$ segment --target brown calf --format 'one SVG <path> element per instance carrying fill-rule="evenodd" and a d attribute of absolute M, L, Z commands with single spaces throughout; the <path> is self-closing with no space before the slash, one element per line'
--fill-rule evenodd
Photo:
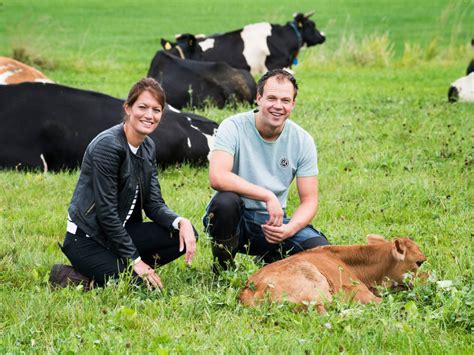
<path fill-rule="evenodd" d="M 53 82 L 43 74 L 34 68 L 29 66 L 10 58 L 4 57 L 0 57 L 0 85 L 6 85 L 19 83 L 24 82 L 44 82 L 51 83 Z"/>
<path fill-rule="evenodd" d="M 388 281 L 402 283 L 405 273 L 410 272 L 416 273 L 418 269 L 426 259 L 415 242 L 408 238 L 397 238 L 392 241 L 386 241 L 382 236 L 374 235 L 368 235 L 368 245 L 330 246 L 325 246 L 305 251 L 268 265 L 259 270 L 250 277 L 240 295 L 240 302 L 248 306 L 254 306 L 266 299 L 277 302 L 287 301 L 297 303 L 315 302 L 319 311 L 324 312 L 322 301 L 331 301 L 334 294 L 340 291 L 349 299 L 353 299 L 364 304 L 370 302 L 380 302 L 380 298 L 374 293 L 375 286 L 384 284 Z"/>

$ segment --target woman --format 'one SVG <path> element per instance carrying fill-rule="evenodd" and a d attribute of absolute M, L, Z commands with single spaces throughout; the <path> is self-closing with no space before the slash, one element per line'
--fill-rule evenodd
<path fill-rule="evenodd" d="M 156 129 L 160 121 L 165 104 L 165 95 L 159 83 L 151 78 L 143 78 L 132 87 L 124 104 L 125 115 L 122 123 L 100 133 L 87 147 L 81 167 L 81 171 L 68 212 L 67 232 L 62 249 L 74 267 L 58 264 L 54 265 L 50 275 L 50 280 L 53 285 L 64 286 L 69 282 L 82 283 L 88 288 L 90 279 L 100 286 L 105 284 L 109 278 L 116 278 L 131 265 L 134 275 L 145 281 L 148 286 L 162 288 L 163 284 L 153 267 L 163 265 L 185 254 L 186 263 L 191 263 L 196 247 L 195 231 L 190 221 L 179 216 L 167 207 L 161 195 L 160 186 L 157 179 L 156 160 L 156 151 L 154 143 L 148 136 Z M 146 215 L 153 222 L 142 222 L 142 208 Z"/>

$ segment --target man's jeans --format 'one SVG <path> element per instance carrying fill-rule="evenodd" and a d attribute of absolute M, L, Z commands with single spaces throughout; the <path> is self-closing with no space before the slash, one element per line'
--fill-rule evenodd
<path fill-rule="evenodd" d="M 208 205 L 203 221 L 204 227 L 214 242 L 225 240 L 237 235 L 239 239 L 239 245 L 238 252 L 258 256 L 267 262 L 275 261 L 283 258 L 288 255 L 294 254 L 310 248 L 329 244 L 325 235 L 321 232 L 315 229 L 312 225 L 308 225 L 293 236 L 278 244 L 266 242 L 261 225 L 266 223 L 269 218 L 269 214 L 258 211 L 246 209 L 239 195 L 232 192 L 220 192 L 215 195 Z M 291 220 L 285 216 L 283 223 L 286 224 Z"/>

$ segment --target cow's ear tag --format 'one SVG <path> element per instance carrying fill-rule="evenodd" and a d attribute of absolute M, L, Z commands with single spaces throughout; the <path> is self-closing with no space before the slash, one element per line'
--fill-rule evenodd
<path fill-rule="evenodd" d="M 193 40 L 189 40 L 188 42 L 189 46 L 193 46 Z"/>
<path fill-rule="evenodd" d="M 166 42 L 164 46 L 165 50 L 170 50 L 172 47 L 169 41 L 167 42 Z"/>
<path fill-rule="evenodd" d="M 296 56 L 293 60 L 292 65 L 297 65 L 298 63 L 298 59 Z"/>
<path fill-rule="evenodd" d="M 302 28 L 303 27 L 303 23 L 300 21 L 298 21 L 298 25 L 297 23 L 298 28 Z"/>

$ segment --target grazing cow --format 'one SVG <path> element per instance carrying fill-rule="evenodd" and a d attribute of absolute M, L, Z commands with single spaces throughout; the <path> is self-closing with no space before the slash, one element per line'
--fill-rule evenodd
<path fill-rule="evenodd" d="M 80 166 L 86 146 L 98 133 L 120 122 L 123 116 L 122 106 L 125 101 L 95 92 L 76 89 L 54 84 L 24 83 L 15 85 L 0 86 L 0 139 L 3 147 L 0 151 L 0 168 L 25 168 L 29 169 L 42 168 L 51 170 L 72 169 Z M 158 128 L 150 136 L 155 143 L 157 151 L 157 164 L 163 167 L 180 162 L 189 162 L 198 164 L 207 162 L 207 156 L 218 124 L 195 114 L 181 112 L 167 105 Z"/>
<path fill-rule="evenodd" d="M 4 57 L 0 57 L 0 85 L 16 84 L 23 82 L 36 82 L 51 83 L 53 82 L 43 74 L 34 68 L 29 66 L 10 58 Z"/>
<path fill-rule="evenodd" d="M 211 103 L 221 108 L 230 103 L 243 102 L 253 103 L 256 96 L 256 85 L 255 81 L 249 72 L 241 69 L 235 69 L 223 62 L 204 62 L 180 58 L 172 55 L 160 50 L 156 54 L 151 63 L 147 76 L 153 77 L 161 83 L 166 93 L 168 102 L 173 106 L 179 108 L 186 106 L 201 107 L 207 103 Z"/>
<path fill-rule="evenodd" d="M 314 302 L 320 312 L 324 312 L 323 301 L 332 301 L 332 296 L 336 293 L 342 291 L 346 299 L 353 299 L 364 304 L 370 302 L 380 302 L 380 298 L 376 294 L 375 287 L 391 280 L 398 283 L 402 283 L 405 273 L 412 272 L 416 273 L 418 269 L 426 259 L 415 242 L 408 238 L 396 238 L 391 242 L 378 235 L 368 235 L 368 245 L 326 246 L 316 248 L 305 251 L 268 265 L 259 270 L 250 277 L 240 295 L 240 301 L 245 305 L 254 306 L 266 299 L 277 302 L 287 301 L 299 304 Z"/>
<path fill-rule="evenodd" d="M 226 33 L 197 38 L 193 35 L 187 34 L 178 37 L 175 44 L 162 39 L 163 48 L 180 57 L 205 61 L 224 61 L 233 67 L 248 70 L 253 74 L 264 73 L 270 69 L 290 67 L 296 60 L 299 50 L 303 45 L 310 46 L 324 43 L 325 39 L 324 33 L 318 31 L 313 21 L 308 18 L 314 13 L 306 14 L 299 13 L 294 16 L 294 20 L 284 25 L 271 24 L 266 22 L 248 25 L 241 29 Z"/>

